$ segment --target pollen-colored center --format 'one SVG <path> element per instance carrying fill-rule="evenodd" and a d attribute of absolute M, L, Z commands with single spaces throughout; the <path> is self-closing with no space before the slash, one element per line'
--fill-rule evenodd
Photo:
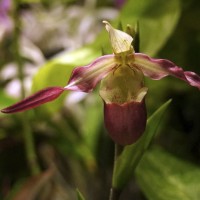
<path fill-rule="evenodd" d="M 101 83 L 100 91 L 100 95 L 106 103 L 116 103 L 121 104 L 129 102 L 134 101 L 140 102 L 143 98 L 145 95 L 147 90 L 143 85 L 143 73 L 138 69 L 134 67 L 132 67 L 127 64 L 120 64 L 115 70 L 104 78 Z"/>

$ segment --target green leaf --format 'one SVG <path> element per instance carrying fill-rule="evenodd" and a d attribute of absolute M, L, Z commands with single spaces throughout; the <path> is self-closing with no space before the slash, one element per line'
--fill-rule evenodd
<path fill-rule="evenodd" d="M 181 8 L 179 0 L 167 0 L 169 1 L 161 0 L 150 0 L 152 1 L 144 0 L 129 0 L 123 8 L 119 19 L 124 25 L 129 24 L 135 26 L 137 22 L 139 22 L 140 28 L 140 51 L 148 54 L 152 56 L 153 55 L 160 50 L 167 40 L 173 31 L 179 19 L 180 15 Z"/>
<path fill-rule="evenodd" d="M 6 107 L 15 103 L 16 101 L 14 98 L 10 97 L 4 92 L 1 90 L 0 91 L 0 98 L 1 96 L 0 101 L 0 107 L 1 109 Z M 5 116 L 6 115 L 0 112 L 0 116 L 3 115 Z"/>
<path fill-rule="evenodd" d="M 99 134 L 102 134 L 100 130 L 103 123 L 103 103 L 101 98 L 95 93 L 93 93 L 89 98 L 87 103 L 85 102 L 84 110 L 87 110 L 87 112 L 84 112 L 84 115 L 82 121 L 81 130 L 83 134 L 83 138 L 84 138 L 86 144 L 93 154 L 97 153 L 96 152 L 96 149 L 98 144 Z"/>
<path fill-rule="evenodd" d="M 199 200 L 200 194 L 200 168 L 186 161 L 180 159 L 159 148 L 153 148 L 145 154 L 137 168 L 136 173 L 137 180 L 141 188 L 149 200 Z"/>
<path fill-rule="evenodd" d="M 76 191 L 77 196 L 77 200 L 85 200 L 85 199 L 78 189 Z"/>
<path fill-rule="evenodd" d="M 136 168 L 144 153 L 147 149 L 155 134 L 161 119 L 166 109 L 169 105 L 171 101 L 172 100 L 169 100 L 164 104 L 148 119 L 147 126 L 145 132 L 141 138 L 135 143 L 131 145 L 125 147 L 122 153 L 118 158 L 115 163 L 115 166 L 113 176 L 113 180 L 112 184 L 113 188 L 122 189 L 124 186 L 129 180 L 133 174 L 135 169 Z"/>

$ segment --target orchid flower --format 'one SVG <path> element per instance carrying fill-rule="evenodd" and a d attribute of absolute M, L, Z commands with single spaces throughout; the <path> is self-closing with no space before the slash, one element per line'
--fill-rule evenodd
<path fill-rule="evenodd" d="M 145 96 L 147 92 L 147 87 L 144 86 L 144 75 L 154 80 L 158 80 L 168 75 L 170 75 L 180 79 L 191 85 L 200 89 L 200 76 L 193 72 L 185 71 L 168 60 L 162 59 L 155 59 L 141 53 L 135 53 L 132 45 L 133 39 L 131 36 L 124 32 L 113 28 L 107 21 L 103 21 L 109 34 L 111 45 L 113 50 L 113 54 L 101 56 L 88 65 L 75 68 L 73 71 L 68 83 L 65 87 L 51 87 L 44 89 L 29 97 L 13 105 L 3 109 L 1 112 L 6 113 L 12 113 L 19 112 L 34 108 L 42 104 L 46 103 L 55 99 L 59 96 L 66 90 L 86 92 L 88 93 L 92 91 L 100 81 L 101 83 L 99 92 L 104 104 L 104 117 L 105 125 L 111 138 L 117 143 L 121 145 L 126 145 L 134 143 L 141 136 L 145 129 L 146 123 L 146 117 Z"/>

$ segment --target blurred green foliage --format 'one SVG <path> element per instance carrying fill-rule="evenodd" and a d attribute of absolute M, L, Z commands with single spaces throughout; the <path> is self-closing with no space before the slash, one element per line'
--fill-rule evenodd
<path fill-rule="evenodd" d="M 149 150 L 142 159 L 136 171 L 136 176 L 140 186 L 147 196 L 149 200 L 169 200 L 167 199 L 176 200 L 190 200 L 188 199 L 199 200 L 200 190 L 199 191 L 200 184 L 199 180 L 200 178 L 200 168 L 186 161 L 181 160 L 178 158 L 157 147 Z"/>

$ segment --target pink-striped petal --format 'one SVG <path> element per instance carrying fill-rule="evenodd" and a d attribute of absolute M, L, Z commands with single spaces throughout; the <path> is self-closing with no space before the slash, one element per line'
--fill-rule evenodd
<path fill-rule="evenodd" d="M 2 113 L 13 113 L 20 112 L 34 108 L 41 105 L 42 104 L 46 103 L 55 99 L 59 96 L 61 95 L 64 90 L 64 88 L 58 87 L 49 87 L 47 88 L 42 90 L 36 93 L 31 96 L 26 98 L 19 102 L 13 105 L 8 107 L 1 110 Z"/>
<path fill-rule="evenodd" d="M 199 90 L 200 88 L 200 76 L 193 72 L 187 71 L 185 71 L 181 68 L 177 66 L 172 62 L 168 60 L 162 59 L 154 59 L 144 54 L 139 53 L 135 53 L 134 56 L 134 65 L 141 69 L 145 76 L 147 76 L 151 78 L 151 79 L 158 80 L 168 75 L 171 75 L 175 77 L 185 81 L 192 86 L 197 87 Z"/>
<path fill-rule="evenodd" d="M 73 70 L 72 74 L 67 86 L 64 88 L 67 90 L 79 91 L 86 92 L 91 92 L 93 89 L 102 78 L 103 78 L 118 65 L 117 63 L 114 55 L 106 55 L 100 57 L 90 64 L 86 66 L 78 67 Z"/>

